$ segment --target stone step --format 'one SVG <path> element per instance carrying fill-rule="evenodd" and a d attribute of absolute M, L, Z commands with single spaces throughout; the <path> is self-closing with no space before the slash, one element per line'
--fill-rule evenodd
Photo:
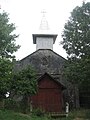
<path fill-rule="evenodd" d="M 50 113 L 51 118 L 58 118 L 63 117 L 67 117 L 67 114 L 65 113 Z"/>

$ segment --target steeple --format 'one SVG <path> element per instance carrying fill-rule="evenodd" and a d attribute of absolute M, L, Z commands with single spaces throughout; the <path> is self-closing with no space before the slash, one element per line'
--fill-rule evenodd
<path fill-rule="evenodd" d="M 53 45 L 55 42 L 57 35 L 58 34 L 54 34 L 50 33 L 50 31 L 48 23 L 46 19 L 45 14 L 47 12 L 43 11 L 42 13 L 43 13 L 42 19 L 40 24 L 39 31 L 40 33 L 37 34 L 33 34 L 33 43 L 36 44 L 36 50 L 41 49 L 49 49 L 53 50 Z"/>
<path fill-rule="evenodd" d="M 46 19 L 46 15 L 45 17 L 46 12 L 43 10 L 41 13 L 43 14 L 40 26 L 40 30 L 49 30 L 48 21 Z"/>

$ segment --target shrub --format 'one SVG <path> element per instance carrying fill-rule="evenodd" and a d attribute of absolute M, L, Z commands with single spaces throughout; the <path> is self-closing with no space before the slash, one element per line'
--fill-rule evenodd
<path fill-rule="evenodd" d="M 18 102 L 10 98 L 9 98 L 5 100 L 5 109 L 12 110 L 18 112 L 20 112 L 21 111 L 20 102 Z"/>
<path fill-rule="evenodd" d="M 32 113 L 33 115 L 40 116 L 40 117 L 45 115 L 45 111 L 39 108 L 35 109 L 32 111 Z"/>

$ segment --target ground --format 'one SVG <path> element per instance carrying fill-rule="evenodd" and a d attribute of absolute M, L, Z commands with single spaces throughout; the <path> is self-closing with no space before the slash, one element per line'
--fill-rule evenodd
<path fill-rule="evenodd" d="M 40 117 L 34 115 L 26 114 L 18 113 L 8 110 L 0 110 L 0 120 L 52 120 L 53 119 L 54 120 L 53 118 L 52 118 L 48 115 L 47 115 Z M 54 119 L 56 120 L 90 120 L 90 109 L 86 110 L 85 109 L 81 110 L 76 110 L 72 112 L 69 113 L 69 117 L 65 118 L 67 117 L 61 118 L 60 118 Z"/>

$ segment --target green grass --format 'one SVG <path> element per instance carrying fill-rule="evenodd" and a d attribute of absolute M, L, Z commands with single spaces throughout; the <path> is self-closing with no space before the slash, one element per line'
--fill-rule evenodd
<path fill-rule="evenodd" d="M 30 117 L 26 115 L 25 116 L 22 114 L 17 113 L 7 110 L 0 110 L 0 120 L 30 120 Z"/>
<path fill-rule="evenodd" d="M 75 110 L 69 113 L 69 116 L 66 118 L 58 119 L 61 120 L 90 120 L 90 109 L 81 109 L 79 110 Z"/>
<path fill-rule="evenodd" d="M 76 110 L 70 113 L 70 116 L 76 118 L 84 120 L 90 120 L 90 109 L 82 109 L 78 110 L 76 112 Z"/>
<path fill-rule="evenodd" d="M 0 110 L 0 120 L 53 120 L 55 119 L 48 117 L 44 116 L 46 117 L 38 117 L 34 115 L 31 115 L 19 113 L 8 110 Z M 77 110 L 76 112 L 76 110 L 69 113 L 69 116 L 66 118 L 60 118 L 54 120 L 58 120 L 90 120 L 90 109 L 88 110 L 84 110 L 86 109 L 82 110 Z"/>
<path fill-rule="evenodd" d="M 42 117 L 32 116 L 25 114 L 15 112 L 8 110 L 0 110 L 0 120 L 47 120 L 49 118 L 45 117 Z"/>

